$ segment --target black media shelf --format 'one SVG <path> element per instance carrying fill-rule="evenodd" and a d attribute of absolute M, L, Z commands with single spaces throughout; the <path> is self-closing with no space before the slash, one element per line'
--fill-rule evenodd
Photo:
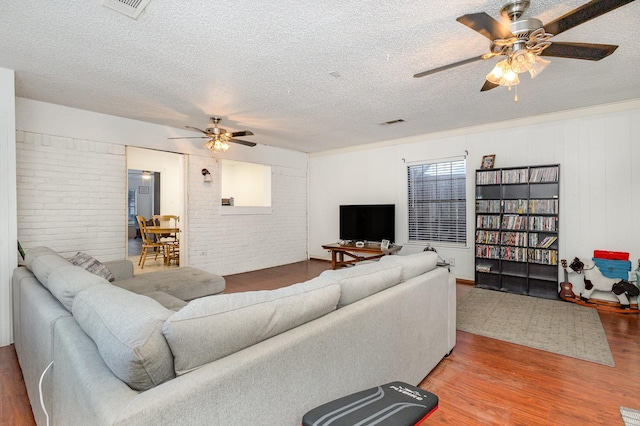
<path fill-rule="evenodd" d="M 558 275 L 559 183 L 560 167 L 556 165 L 548 165 L 476 170 L 475 284 L 477 287 L 552 299 L 558 299 Z"/>

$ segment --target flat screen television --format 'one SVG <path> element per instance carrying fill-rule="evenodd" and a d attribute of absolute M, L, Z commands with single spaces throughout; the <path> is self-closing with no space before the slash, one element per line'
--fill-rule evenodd
<path fill-rule="evenodd" d="M 377 205 L 340 205 L 340 232 L 339 239 L 344 240 L 367 241 L 378 242 L 384 239 L 395 242 L 395 204 L 379 204 Z"/>

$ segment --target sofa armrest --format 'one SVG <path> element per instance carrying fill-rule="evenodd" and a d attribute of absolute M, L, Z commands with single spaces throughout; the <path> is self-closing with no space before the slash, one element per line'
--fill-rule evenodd
<path fill-rule="evenodd" d="M 115 277 L 115 281 L 131 278 L 134 276 L 134 270 L 132 262 L 128 260 L 124 259 L 123 260 L 107 261 L 103 263 Z"/>

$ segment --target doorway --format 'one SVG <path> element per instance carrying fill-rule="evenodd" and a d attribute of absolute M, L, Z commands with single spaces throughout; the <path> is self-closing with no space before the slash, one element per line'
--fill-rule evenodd
<path fill-rule="evenodd" d="M 137 220 L 138 215 L 150 219 L 155 215 L 160 215 L 161 183 L 161 176 L 160 172 L 146 170 L 132 169 L 128 169 L 128 216 L 127 220 L 128 232 L 128 256 L 135 256 L 140 255 L 142 243 L 142 240 Z"/>
<path fill-rule="evenodd" d="M 142 239 L 139 232 L 136 216 L 140 215 L 149 220 L 155 215 L 174 215 L 179 217 L 181 259 L 179 265 L 186 265 L 186 248 L 185 229 L 187 221 L 184 214 L 185 198 L 184 176 L 185 172 L 184 156 L 180 154 L 134 147 L 127 147 L 126 151 L 127 159 L 127 215 L 126 219 L 127 233 L 126 255 L 128 259 L 132 261 L 137 272 L 147 272 L 163 266 L 161 260 L 155 261 L 149 257 L 145 263 L 144 271 L 139 271 L 138 262 L 142 245 Z"/>

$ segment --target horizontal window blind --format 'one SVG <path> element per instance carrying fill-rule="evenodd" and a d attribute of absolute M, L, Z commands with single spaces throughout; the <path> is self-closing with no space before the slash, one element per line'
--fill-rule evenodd
<path fill-rule="evenodd" d="M 408 191 L 409 241 L 440 242 L 462 244 L 466 244 L 466 160 L 460 160 L 432 163 L 414 164 L 407 166 Z"/>

